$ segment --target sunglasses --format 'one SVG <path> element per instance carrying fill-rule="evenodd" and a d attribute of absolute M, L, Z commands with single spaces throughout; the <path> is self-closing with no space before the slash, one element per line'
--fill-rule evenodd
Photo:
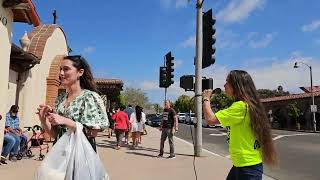
<path fill-rule="evenodd" d="M 83 60 L 83 57 L 80 55 L 71 55 L 69 56 L 65 56 L 64 59 L 78 60 Z"/>

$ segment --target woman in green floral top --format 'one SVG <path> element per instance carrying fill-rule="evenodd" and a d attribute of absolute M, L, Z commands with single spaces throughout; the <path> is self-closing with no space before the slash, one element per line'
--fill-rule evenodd
<path fill-rule="evenodd" d="M 96 150 L 95 138 L 98 132 L 108 127 L 109 123 L 103 102 L 100 96 L 96 93 L 97 89 L 89 66 L 85 59 L 80 56 L 66 56 L 61 64 L 59 76 L 62 84 L 66 89 L 66 93 L 62 93 L 57 97 L 55 107 L 54 109 L 47 105 L 40 105 L 38 109 L 39 117 L 43 128 L 53 137 L 57 140 L 66 132 L 66 128 L 75 129 L 77 127 L 75 122 L 79 122 L 84 125 L 84 132 L 88 138 L 88 139 L 94 150 Z"/>

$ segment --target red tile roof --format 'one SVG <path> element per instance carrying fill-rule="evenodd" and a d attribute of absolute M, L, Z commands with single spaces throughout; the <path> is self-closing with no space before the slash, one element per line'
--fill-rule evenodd
<path fill-rule="evenodd" d="M 30 24 L 32 24 L 35 26 L 39 26 L 41 23 L 40 19 L 33 4 L 32 0 L 21 0 L 21 3 L 16 6 L 13 6 L 12 9 L 14 22 L 22 22 Z"/>
<path fill-rule="evenodd" d="M 123 81 L 119 79 L 109 79 L 99 78 L 95 78 L 95 81 L 97 84 L 106 85 L 108 84 L 109 85 L 113 84 L 111 85 L 119 85 L 123 86 Z"/>
<path fill-rule="evenodd" d="M 37 56 L 40 59 L 42 59 L 43 52 L 48 38 L 50 38 L 54 31 L 58 28 L 64 33 L 63 29 L 57 25 L 56 24 L 52 24 L 46 25 L 45 24 L 35 27 L 31 33 L 28 33 L 28 37 L 31 41 L 31 43 L 28 49 L 28 52 L 33 54 Z"/>
<path fill-rule="evenodd" d="M 312 96 L 311 93 L 304 93 L 300 94 L 294 94 L 286 96 L 282 96 L 269 98 L 261 99 L 261 102 L 265 103 L 266 102 L 284 101 L 289 100 L 300 99 L 304 98 L 308 98 Z M 320 96 L 320 91 L 316 92 L 314 92 L 314 95 L 315 97 Z"/>

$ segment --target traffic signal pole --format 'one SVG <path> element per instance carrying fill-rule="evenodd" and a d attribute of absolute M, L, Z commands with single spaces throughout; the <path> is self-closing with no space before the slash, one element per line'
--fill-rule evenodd
<path fill-rule="evenodd" d="M 167 88 L 165 88 L 165 102 L 167 99 Z"/>
<path fill-rule="evenodd" d="M 202 91 L 202 51 L 203 47 L 202 46 L 203 42 L 202 27 L 202 5 L 204 0 L 197 0 L 197 6 L 196 4 L 197 13 L 196 34 L 196 53 L 195 74 L 195 90 L 196 110 L 197 125 L 195 129 L 197 131 L 196 132 L 194 152 L 197 157 L 200 157 L 202 152 L 202 95 L 201 97 Z"/>

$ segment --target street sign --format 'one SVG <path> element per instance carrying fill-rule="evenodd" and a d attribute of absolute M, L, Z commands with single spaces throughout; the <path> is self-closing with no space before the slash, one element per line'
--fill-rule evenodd
<path fill-rule="evenodd" d="M 311 110 L 312 114 L 313 112 L 317 112 L 317 105 L 311 105 Z"/>

